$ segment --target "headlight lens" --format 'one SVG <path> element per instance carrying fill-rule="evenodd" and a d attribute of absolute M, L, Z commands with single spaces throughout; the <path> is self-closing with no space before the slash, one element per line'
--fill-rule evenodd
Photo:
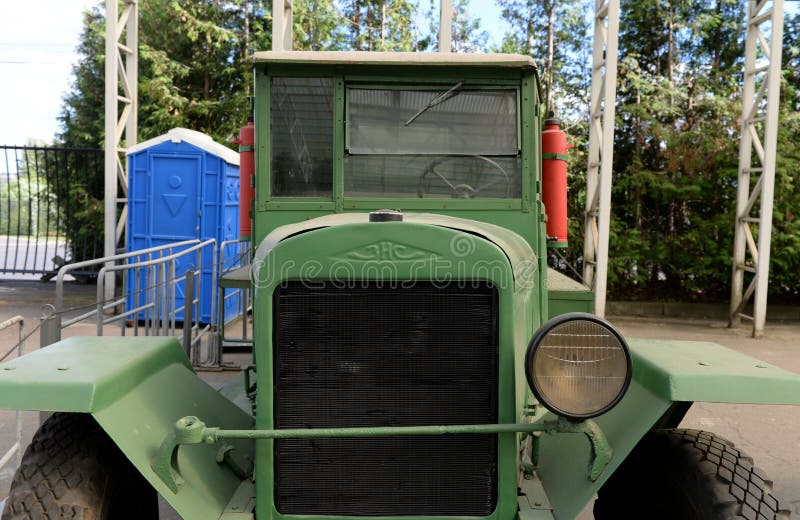
<path fill-rule="evenodd" d="M 583 313 L 570 313 L 553 318 L 538 330 L 528 347 L 526 358 L 526 373 L 530 387 L 543 405 L 556 414 L 575 419 L 584 419 L 597 416 L 607 411 L 619 402 L 629 386 L 631 375 L 631 360 L 627 344 L 621 334 L 608 322 L 594 315 Z"/>

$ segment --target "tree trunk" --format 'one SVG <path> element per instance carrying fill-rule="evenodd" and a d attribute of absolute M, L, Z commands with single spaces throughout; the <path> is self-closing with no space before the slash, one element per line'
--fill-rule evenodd
<path fill-rule="evenodd" d="M 381 32 L 380 36 L 381 46 L 379 50 L 383 51 L 386 50 L 386 18 L 387 14 L 386 11 L 387 7 L 385 1 L 381 1 Z"/>
<path fill-rule="evenodd" d="M 668 34 L 668 79 L 670 87 L 670 105 L 674 105 L 674 97 L 673 93 L 674 85 L 674 52 L 675 48 L 674 31 L 674 8 L 670 5 L 669 9 Z"/>
<path fill-rule="evenodd" d="M 368 2 L 366 16 L 367 20 L 367 28 L 368 42 L 367 51 L 373 51 L 373 40 L 372 13 L 371 6 Z"/>
<path fill-rule="evenodd" d="M 244 42 L 243 63 L 247 60 L 249 50 L 250 30 L 250 11 L 249 13 L 250 4 L 249 0 L 244 0 L 243 11 L 244 9 Z M 245 80 L 245 96 L 248 97 L 250 96 L 250 82 Z"/>
<path fill-rule="evenodd" d="M 555 21 L 554 17 L 555 5 L 555 0 L 552 0 L 545 3 L 545 8 L 548 16 L 547 37 L 547 50 L 548 48 L 546 71 L 546 112 L 548 116 L 553 108 L 552 99 L 552 95 L 554 76 L 553 68 L 554 64 L 554 27 Z"/>
<path fill-rule="evenodd" d="M 712 69 L 712 75 L 716 75 L 718 72 L 721 64 L 722 42 L 722 24 L 716 24 L 714 38 L 714 51 Z M 722 0 L 717 0 L 716 5 L 716 13 L 719 18 L 722 18 Z"/>

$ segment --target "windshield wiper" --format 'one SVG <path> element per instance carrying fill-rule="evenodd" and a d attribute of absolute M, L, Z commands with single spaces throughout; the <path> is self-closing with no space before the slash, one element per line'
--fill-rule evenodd
<path fill-rule="evenodd" d="M 408 126 L 426 111 L 440 104 L 457 95 L 459 90 L 464 83 L 464 81 L 460 81 L 448 90 L 431 100 L 428 104 L 413 115 L 410 119 L 405 122 L 404 126 Z"/>

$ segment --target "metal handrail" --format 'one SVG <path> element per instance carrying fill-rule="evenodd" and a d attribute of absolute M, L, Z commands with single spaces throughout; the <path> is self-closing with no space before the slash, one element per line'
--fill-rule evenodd
<path fill-rule="evenodd" d="M 89 260 L 67 264 L 61 267 L 58 272 L 56 278 L 55 314 L 61 314 L 63 303 L 63 279 L 65 275 L 74 270 L 85 267 L 117 261 L 137 256 L 148 255 L 168 249 L 172 250 L 176 247 L 195 244 L 201 242 L 197 239 L 193 239 L 180 242 L 171 243 L 140 250 Z"/>
<path fill-rule="evenodd" d="M 247 317 L 251 300 L 250 289 L 235 288 L 230 296 L 225 296 L 225 288 L 218 287 L 219 292 L 218 297 L 217 339 L 214 345 L 213 359 L 215 364 L 222 364 L 223 347 L 227 344 L 232 345 L 247 345 L 252 346 L 253 342 L 248 336 L 247 329 Z M 240 262 L 245 266 L 250 264 L 250 241 L 241 239 L 234 239 L 221 242 L 219 250 L 219 263 L 221 271 L 220 279 L 227 272 L 231 272 L 237 268 L 236 264 Z M 225 302 L 227 298 L 235 296 L 237 290 L 240 296 L 240 307 L 242 318 L 242 335 L 238 338 L 225 337 Z M 225 270 L 225 248 L 237 243 L 241 248 L 238 255 L 234 257 L 233 264 L 229 269 Z"/>
<path fill-rule="evenodd" d="M 176 315 L 183 309 L 185 317 L 192 314 L 188 310 L 198 305 L 195 323 L 184 321 L 184 328 L 190 327 L 192 333 L 197 332 L 196 337 L 191 340 L 193 345 L 199 341 L 202 335 L 214 327 L 216 296 L 216 285 L 212 283 L 211 294 L 211 323 L 201 328 L 199 307 L 200 303 L 199 288 L 202 279 L 203 261 L 202 250 L 211 246 L 212 270 L 212 280 L 216 280 L 217 266 L 215 260 L 217 256 L 216 239 L 209 239 L 202 242 L 194 241 L 172 244 L 171 247 L 190 245 L 178 252 L 138 262 L 116 265 L 106 265 L 98 271 L 97 292 L 97 308 L 84 314 L 82 318 L 96 316 L 97 335 L 102 337 L 104 325 L 119 321 L 124 330 L 126 317 L 146 310 L 145 329 L 160 335 L 174 335 L 176 327 Z M 108 318 L 104 317 L 104 311 L 126 301 L 125 297 L 117 300 L 103 301 L 106 275 L 121 271 L 133 271 L 136 292 L 140 291 L 138 274 L 141 269 L 148 269 L 147 279 L 158 278 L 157 284 L 145 289 L 152 292 L 152 300 L 137 306 L 134 299 L 135 307 Z M 182 306 L 175 306 L 176 299 L 175 288 L 177 283 L 186 279 L 186 273 L 176 277 L 176 260 L 191 254 L 197 254 L 197 266 L 189 270 L 196 278 L 198 287 L 186 295 L 187 299 Z"/>
<path fill-rule="evenodd" d="M 203 327 L 201 305 L 205 299 L 198 289 L 202 282 L 204 269 L 211 271 L 212 281 L 217 279 L 217 243 L 215 239 L 200 240 L 192 239 L 63 266 L 57 274 L 55 307 L 42 318 L 41 346 L 46 346 L 61 339 L 61 330 L 80 321 L 95 319 L 97 336 L 103 336 L 105 325 L 119 323 L 121 336 L 128 334 L 129 320 L 133 319 L 132 334 L 136 336 L 140 335 L 140 327 L 144 327 L 144 335 L 166 336 L 175 334 L 178 314 L 183 313 L 188 336 L 183 336 L 190 342 L 192 362 L 200 365 L 199 345 L 204 334 L 216 328 L 217 285 L 212 283 L 210 294 L 211 315 L 208 323 Z M 88 311 L 81 307 L 65 310 L 63 300 L 64 276 L 73 270 L 94 266 L 103 265 L 97 273 L 96 301 Z M 104 299 L 107 282 L 118 272 L 123 272 L 122 295 Z M 186 280 L 188 275 L 192 276 L 195 290 L 184 295 L 185 301 L 177 306 L 176 285 Z M 188 271 L 177 273 L 178 261 L 188 257 L 192 265 Z M 79 315 L 63 318 L 66 313 L 83 309 Z M 203 267 L 204 259 L 211 257 L 210 265 Z M 132 290 L 127 286 L 134 283 Z"/>
<path fill-rule="evenodd" d="M 0 468 L 4 467 L 12 458 L 16 453 L 16 464 L 15 468 L 20 466 L 22 455 L 22 418 L 21 411 L 17 410 L 15 414 L 15 442 L 0 458 Z M 25 320 L 22 316 L 18 315 L 0 323 L 0 331 L 7 329 L 16 324 L 19 324 L 19 329 L 18 342 L 16 346 L 18 356 L 22 356 L 24 352 L 25 341 L 24 328 L 24 324 Z"/>

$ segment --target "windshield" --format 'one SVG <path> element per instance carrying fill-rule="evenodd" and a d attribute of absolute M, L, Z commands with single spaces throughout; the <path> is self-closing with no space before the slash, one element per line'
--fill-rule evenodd
<path fill-rule="evenodd" d="M 349 85 L 345 89 L 345 125 L 334 123 L 336 97 L 332 77 L 272 77 L 270 92 L 270 171 L 272 196 L 330 198 L 334 192 L 334 170 L 337 164 L 343 165 L 343 196 L 363 198 L 485 198 L 521 199 L 521 173 L 519 147 L 518 88 L 471 85 L 457 79 L 439 86 L 409 87 Z"/>
<path fill-rule="evenodd" d="M 348 139 L 345 157 L 345 193 L 350 196 L 367 197 L 392 197 L 519 198 L 521 193 L 517 114 L 517 91 L 513 89 L 468 89 L 459 82 L 439 90 L 355 88 L 348 89 Z"/>

